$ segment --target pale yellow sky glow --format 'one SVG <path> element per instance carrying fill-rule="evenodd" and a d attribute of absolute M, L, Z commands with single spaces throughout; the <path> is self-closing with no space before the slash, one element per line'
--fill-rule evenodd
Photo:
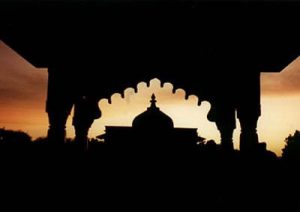
<path fill-rule="evenodd" d="M 157 100 L 157 106 L 164 112 L 169 115 L 173 119 L 175 127 L 184 127 L 197 128 L 200 135 L 204 137 L 218 139 L 218 132 L 214 123 L 208 121 L 206 117 L 211 105 L 207 102 L 202 102 L 201 106 L 197 106 L 198 98 L 195 96 L 190 96 L 188 100 L 185 100 L 185 92 L 182 90 L 177 90 L 175 94 L 172 93 L 172 85 L 168 84 L 161 88 L 159 79 L 155 79 L 150 82 L 150 86 L 148 88 L 144 83 L 140 83 L 138 87 L 138 92 L 136 93 L 131 89 L 126 90 L 124 99 L 119 95 L 114 95 L 112 99 L 112 105 L 108 104 L 107 100 L 102 100 L 99 105 L 103 113 L 103 117 L 95 122 L 90 134 L 93 136 L 99 135 L 99 129 L 102 130 L 104 125 L 124 125 L 131 126 L 132 121 L 136 115 L 146 110 L 150 103 L 149 102 L 151 94 L 155 93 Z"/>
<path fill-rule="evenodd" d="M 0 127 L 4 127 L 8 129 L 22 130 L 28 133 L 34 138 L 46 135 L 48 125 L 47 118 L 45 111 L 45 106 L 47 83 L 47 74 L 46 70 L 36 69 L 3 43 L 0 40 Z M 152 93 L 156 94 L 158 107 L 172 118 L 176 127 L 198 128 L 198 134 L 208 139 L 215 139 L 219 144 L 219 134 L 214 123 L 208 121 L 206 117 L 211 105 L 207 102 L 202 102 L 200 106 L 197 105 L 198 99 L 196 96 L 190 96 L 188 100 L 185 100 L 184 90 L 177 90 L 175 94 L 172 93 L 172 85 L 168 83 L 161 89 L 159 81 L 156 79 L 151 81 L 149 88 L 145 83 L 138 83 L 138 93 L 134 93 L 133 89 L 126 89 L 124 99 L 118 94 L 112 95 L 112 104 L 108 104 L 107 99 L 100 100 L 99 105 L 103 114 L 102 118 L 95 121 L 90 132 L 90 137 L 94 137 L 103 133 L 106 125 L 125 125 L 130 126 L 134 117 L 145 110 L 149 105 L 150 97 Z M 296 129 L 300 130 L 300 60 L 298 59 L 292 64 L 280 73 L 263 73 L 261 78 L 262 86 L 262 115 L 259 121 L 259 125 L 258 130 L 260 141 L 267 142 L 267 147 L 278 155 L 281 155 L 281 150 L 284 145 L 284 140 L 289 134 L 293 133 Z M 74 133 L 70 115 L 67 126 L 67 133 L 68 137 L 73 137 Z M 237 120 L 237 128 L 234 133 L 234 140 L 235 148 L 238 148 L 239 132 L 239 124 Z"/>

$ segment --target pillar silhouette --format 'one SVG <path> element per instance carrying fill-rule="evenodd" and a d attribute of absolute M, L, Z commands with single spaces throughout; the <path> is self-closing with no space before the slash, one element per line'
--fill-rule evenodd
<path fill-rule="evenodd" d="M 256 151 L 259 143 L 257 132 L 257 125 L 258 117 L 252 116 L 254 117 L 241 118 L 239 119 L 241 127 L 240 142 L 240 150 L 243 151 Z"/>
<path fill-rule="evenodd" d="M 223 150 L 228 151 L 232 151 L 233 149 L 233 132 L 235 128 L 236 124 L 235 123 L 235 112 L 234 107 L 223 107 L 220 105 L 221 107 L 217 110 L 218 116 L 216 122 L 217 127 L 220 133 L 221 141 L 221 146 Z"/>
<path fill-rule="evenodd" d="M 239 120 L 241 129 L 240 140 L 240 150 L 244 152 L 252 152 L 257 150 L 259 142 L 257 131 L 257 123 L 259 118 L 261 114 L 260 95 L 260 72 L 254 72 L 254 74 L 245 75 L 244 79 L 241 77 L 242 82 L 240 86 L 244 91 L 239 93 L 238 99 L 239 101 L 237 105 L 237 116 Z"/>
<path fill-rule="evenodd" d="M 101 117 L 101 112 L 99 108 L 98 107 L 98 99 L 94 97 L 88 96 L 80 96 L 75 103 L 73 122 L 73 123 L 75 130 L 75 140 L 76 144 L 84 149 L 87 149 L 88 141 L 88 133 L 91 126 L 94 120 Z"/>
<path fill-rule="evenodd" d="M 47 134 L 50 144 L 57 145 L 61 145 L 64 143 L 66 134 L 65 128 L 67 120 L 72 108 L 73 104 L 73 95 L 70 88 L 67 78 L 57 69 L 49 66 L 48 73 L 48 88 L 46 108 L 46 112 L 48 113 L 49 125 L 48 134 Z"/>

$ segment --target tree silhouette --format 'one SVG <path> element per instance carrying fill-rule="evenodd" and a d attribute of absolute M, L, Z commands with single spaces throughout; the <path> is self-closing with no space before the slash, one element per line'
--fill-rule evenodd
<path fill-rule="evenodd" d="M 0 131 L 0 144 L 7 144 L 11 145 L 20 144 L 27 144 L 31 142 L 31 137 L 26 133 L 22 131 L 20 131 L 6 130 L 5 128 L 1 128 Z"/>
<path fill-rule="evenodd" d="M 295 135 L 289 135 L 285 140 L 286 145 L 285 146 L 283 150 L 282 159 L 289 162 L 299 162 L 300 160 L 300 131 L 296 130 L 294 134 Z"/>

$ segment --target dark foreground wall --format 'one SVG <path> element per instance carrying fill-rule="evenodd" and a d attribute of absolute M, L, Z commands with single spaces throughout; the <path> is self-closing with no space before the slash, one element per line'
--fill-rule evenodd
<path fill-rule="evenodd" d="M 36 149 L 30 149 L 22 148 L 23 151 L 12 151 L 8 154 L 1 153 L 2 174 L 0 178 L 3 183 L 1 187 L 2 207 L 8 203 L 10 208 L 22 207 L 23 209 L 65 208 L 69 210 L 84 208 L 81 210 L 105 210 L 106 208 L 128 210 L 180 210 L 221 211 L 225 210 L 234 211 L 299 211 L 299 203 L 297 193 L 299 187 L 297 169 L 298 165 L 288 165 L 269 155 L 242 155 L 238 152 L 226 153 L 218 150 L 208 149 L 190 152 L 181 150 L 148 152 L 127 150 L 105 149 L 101 146 L 88 154 L 83 154 L 76 151 L 70 146 L 66 146 L 65 150 L 58 151 L 36 146 Z"/>

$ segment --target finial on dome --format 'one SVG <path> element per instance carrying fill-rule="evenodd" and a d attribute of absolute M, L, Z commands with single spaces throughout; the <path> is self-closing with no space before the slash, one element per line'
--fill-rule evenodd
<path fill-rule="evenodd" d="M 135 128 L 146 129 L 150 129 L 159 128 L 159 130 L 165 129 L 169 129 L 174 128 L 174 125 L 172 119 L 167 115 L 161 111 L 160 110 L 156 105 L 156 98 L 154 94 L 152 94 L 150 102 L 151 106 L 147 108 L 147 110 L 135 117 L 131 125 Z"/>
<path fill-rule="evenodd" d="M 156 97 L 154 93 L 153 93 L 151 97 L 150 103 L 151 103 L 150 109 L 151 108 L 157 108 L 156 105 L 156 101 L 157 103 L 156 98 Z"/>

